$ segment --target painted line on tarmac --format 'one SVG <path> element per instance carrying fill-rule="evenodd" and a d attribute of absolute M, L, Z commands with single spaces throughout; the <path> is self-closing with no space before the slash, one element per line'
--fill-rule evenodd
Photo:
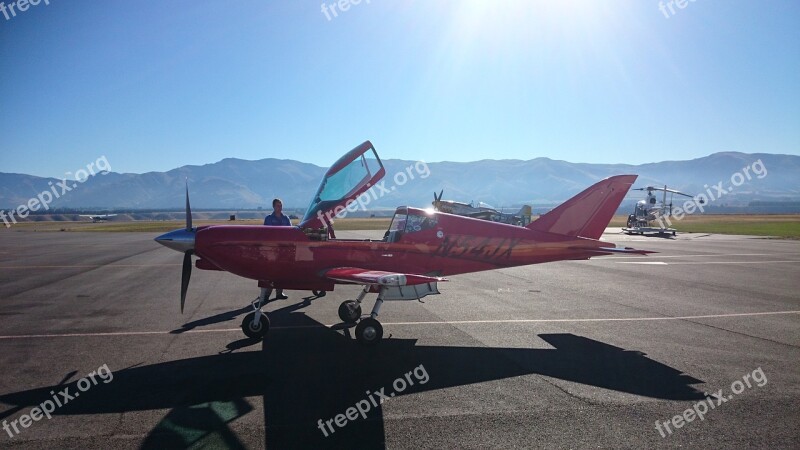
<path fill-rule="evenodd" d="M 108 264 L 86 265 L 33 265 L 11 266 L 0 266 L 0 270 L 7 269 L 41 269 L 64 268 L 90 268 L 113 267 L 122 267 L 126 268 L 135 267 L 168 266 L 179 266 L 182 264 L 176 263 L 170 263 L 168 264 Z"/>
<path fill-rule="evenodd" d="M 668 263 L 667 262 L 659 261 L 648 261 L 646 262 L 615 262 L 618 264 L 628 264 L 647 265 L 668 265 Z"/>
<path fill-rule="evenodd" d="M 438 321 L 406 322 L 395 322 L 381 323 L 385 326 L 434 325 L 500 324 L 529 323 L 572 323 L 584 322 L 661 321 L 745 317 L 796 314 L 800 314 L 800 310 L 787 311 L 717 314 L 708 315 L 647 317 L 617 318 L 552 319 L 510 319 L 488 320 Z M 47 334 L 14 335 L 0 336 L 0 340 L 37 339 L 42 338 L 98 337 L 139 336 L 181 334 L 218 333 L 241 332 L 241 328 L 228 328 L 224 329 L 209 329 L 189 330 L 179 333 L 167 331 L 115 332 L 85 333 Z M 286 326 L 271 327 L 271 329 L 281 329 L 285 330 L 315 328 L 328 328 L 339 327 L 343 324 L 321 325 Z"/>
<path fill-rule="evenodd" d="M 793 311 L 762 312 L 748 313 L 738 313 L 706 315 L 684 316 L 641 317 L 625 318 L 607 318 L 563 319 L 518 319 L 496 320 L 453 321 L 423 322 L 406 322 L 386 323 L 382 325 L 422 325 L 445 324 L 465 324 L 518 323 L 551 323 L 574 322 L 607 322 L 630 321 L 648 321 L 681 320 L 741 317 L 773 315 L 800 314 L 800 310 Z"/>
<path fill-rule="evenodd" d="M 673 258 L 681 258 L 704 257 L 722 257 L 745 256 L 773 256 L 771 257 L 779 256 L 774 253 L 765 254 L 763 253 L 750 253 L 746 254 L 700 254 L 678 255 L 659 255 L 658 259 Z M 639 256 L 611 256 L 595 257 L 591 259 L 592 261 L 597 260 L 610 260 L 626 258 L 643 258 L 640 254 Z M 781 253 L 780 256 L 794 256 L 800 255 L 800 253 Z"/>
<path fill-rule="evenodd" d="M 800 260 L 779 260 L 777 261 L 716 261 L 694 262 L 669 262 L 669 263 L 661 261 L 645 262 L 615 262 L 618 264 L 627 264 L 650 265 L 702 265 L 725 264 L 763 264 L 786 263 L 800 263 Z"/>

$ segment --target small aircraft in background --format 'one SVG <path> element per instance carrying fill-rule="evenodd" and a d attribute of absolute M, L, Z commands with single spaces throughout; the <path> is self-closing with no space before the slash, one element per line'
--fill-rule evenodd
<path fill-rule="evenodd" d="M 637 234 L 641 235 L 650 234 L 655 234 L 662 235 L 669 234 L 676 235 L 676 229 L 665 226 L 663 219 L 672 216 L 673 198 L 675 194 L 691 198 L 694 196 L 676 190 L 670 189 L 665 185 L 663 188 L 659 187 L 649 186 L 642 188 L 636 188 L 630 190 L 647 191 L 646 199 L 637 202 L 634 209 L 634 213 L 629 215 L 627 221 L 626 226 L 621 230 L 628 234 Z M 661 202 L 659 202 L 654 192 L 663 192 L 663 196 Z M 667 204 L 667 193 L 671 196 Z M 703 203 L 702 197 L 698 202 Z"/>
<path fill-rule="evenodd" d="M 310 290 L 320 297 L 338 284 L 361 285 L 362 289 L 356 299 L 343 302 L 338 309 L 339 318 L 346 324 L 355 324 L 356 340 L 368 346 L 382 340 L 383 329 L 377 317 L 385 300 L 416 300 L 439 293 L 437 283 L 445 280 L 444 276 L 564 260 L 582 260 L 616 253 L 645 254 L 650 252 L 618 247 L 599 239 L 637 175 L 615 176 L 599 182 L 524 227 L 404 206 L 397 208 L 384 239 L 336 239 L 331 220 L 380 180 L 386 172 L 372 144 L 366 141 L 343 156 L 327 171 L 299 226 L 241 226 L 219 225 L 193 227 L 187 182 L 186 195 L 186 227 L 154 238 L 160 244 L 184 254 L 181 284 L 180 305 L 183 312 L 192 269 L 192 256 L 197 257 L 197 269 L 226 271 L 258 282 L 261 292 L 252 305 L 254 311 L 244 317 L 241 328 L 249 338 L 264 338 L 271 323 L 262 308 L 269 300 L 273 289 Z M 370 315 L 362 317 L 362 302 L 368 293 L 378 293 Z"/>
<path fill-rule="evenodd" d="M 452 200 L 442 200 L 443 190 L 437 195 L 434 191 L 434 200 L 432 203 L 435 211 L 479 219 L 492 221 L 522 226 L 526 226 L 531 222 L 532 212 L 531 206 L 525 204 L 516 214 L 509 214 L 499 211 L 486 203 L 480 202 L 475 206 L 472 202 L 468 204 Z"/>
<path fill-rule="evenodd" d="M 104 222 L 108 220 L 109 218 L 117 216 L 117 214 L 103 214 L 101 215 L 80 215 L 80 217 L 84 217 L 89 218 L 91 219 L 93 223 L 100 222 Z"/>

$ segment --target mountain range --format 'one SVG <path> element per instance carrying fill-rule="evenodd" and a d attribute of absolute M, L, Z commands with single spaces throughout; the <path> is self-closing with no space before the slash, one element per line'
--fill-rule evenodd
<path fill-rule="evenodd" d="M 526 203 L 540 209 L 557 204 L 601 179 L 618 174 L 639 174 L 635 187 L 666 186 L 691 194 L 717 191 L 712 187 L 720 182 L 731 191 L 711 204 L 717 206 L 743 206 L 753 202 L 800 202 L 800 156 L 758 153 L 723 152 L 688 161 L 668 161 L 638 165 L 573 163 L 545 158 L 526 160 L 485 160 L 470 162 L 433 162 L 424 164 L 414 161 L 390 159 L 383 161 L 386 168 L 385 187 L 395 189 L 368 204 L 370 209 L 393 208 L 399 205 L 429 206 L 435 191 L 444 190 L 444 199 L 483 202 L 499 207 L 516 207 Z M 182 208 L 184 201 L 184 180 L 188 178 L 193 208 L 238 210 L 262 208 L 270 210 L 272 197 L 281 197 L 286 208 L 305 209 L 327 168 L 294 160 L 269 158 L 255 161 L 228 158 L 212 164 L 183 166 L 166 172 L 132 173 L 109 173 L 92 177 L 52 202 L 51 208 L 129 209 L 133 210 Z M 29 175 L 0 172 L 0 208 L 7 210 L 23 204 L 62 180 Z M 631 192 L 626 200 L 630 202 L 643 198 L 643 193 Z M 733 186 L 732 181 L 739 182 L 737 172 L 745 182 L 740 186 Z M 748 167 L 749 181 L 744 175 L 744 167 Z"/>

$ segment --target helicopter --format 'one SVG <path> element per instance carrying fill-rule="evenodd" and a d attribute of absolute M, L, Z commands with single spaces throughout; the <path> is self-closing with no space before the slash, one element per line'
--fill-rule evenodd
<path fill-rule="evenodd" d="M 673 200 L 674 195 L 678 195 L 693 198 L 694 196 L 669 188 L 665 184 L 664 188 L 652 186 L 630 189 L 632 190 L 647 191 L 646 199 L 637 202 L 634 209 L 634 213 L 629 215 L 627 220 L 626 227 L 622 228 L 622 231 L 630 235 L 635 234 L 643 235 L 648 234 L 664 235 L 669 234 L 676 235 L 676 230 L 665 226 L 662 218 L 672 216 Z M 660 203 L 655 192 L 664 192 Z M 667 194 L 670 193 L 669 203 L 667 203 Z M 700 198 L 698 203 L 703 204 L 703 199 Z"/>

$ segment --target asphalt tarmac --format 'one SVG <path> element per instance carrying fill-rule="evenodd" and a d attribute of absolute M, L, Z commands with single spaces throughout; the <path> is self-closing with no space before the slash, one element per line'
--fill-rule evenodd
<path fill-rule="evenodd" d="M 227 273 L 193 270 L 185 315 L 178 312 L 182 255 L 156 244 L 148 233 L 14 232 L 0 232 L 0 426 L 0 448 L 285 448 L 308 447 L 369 448 L 497 448 L 800 447 L 800 241 L 690 234 L 667 239 L 606 233 L 604 240 L 659 252 L 648 256 L 613 256 L 508 269 L 453 277 L 423 302 L 387 302 L 380 311 L 386 339 L 374 349 L 357 345 L 350 329 L 336 327 L 338 304 L 357 295 L 358 287 L 346 286 L 317 299 L 310 292 L 286 291 L 290 298 L 268 304 L 272 328 L 265 342 L 247 340 L 238 326 L 258 292 L 256 283 Z M 381 236 L 380 232 L 341 233 L 345 237 Z"/>

